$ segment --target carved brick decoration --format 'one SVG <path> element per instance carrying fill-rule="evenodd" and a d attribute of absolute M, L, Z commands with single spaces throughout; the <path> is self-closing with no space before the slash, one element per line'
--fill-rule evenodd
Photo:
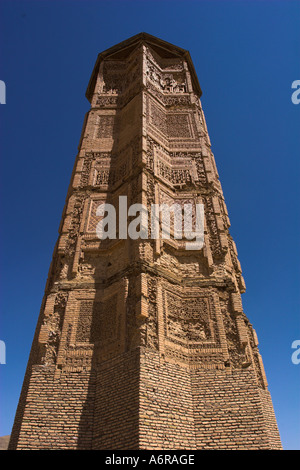
<path fill-rule="evenodd" d="M 168 312 L 166 322 L 167 338 L 176 343 L 182 345 L 189 345 L 193 346 L 200 343 L 212 339 L 212 334 L 209 313 L 209 307 L 207 299 L 203 298 L 187 299 L 188 298 L 182 299 L 179 296 L 168 294 L 167 304 Z"/>
<path fill-rule="evenodd" d="M 104 116 L 99 116 L 98 121 L 97 138 L 111 138 L 113 137 L 113 133 L 115 118 L 114 116 L 106 115 L 102 115 Z"/>
<path fill-rule="evenodd" d="M 244 313 L 241 298 L 245 286 L 235 244 L 229 232 L 230 223 L 200 100 L 201 91 L 191 58 L 187 51 L 145 33 L 141 33 L 99 54 L 86 94 L 92 106 L 86 117 L 47 282 L 10 441 L 9 449 L 193 449 L 281 449 L 281 443 L 255 331 Z M 148 238 L 132 239 L 121 236 L 117 225 L 115 239 L 99 240 L 96 228 L 101 219 L 96 210 L 100 204 L 109 203 L 115 207 L 117 218 L 125 212 L 118 204 L 120 196 L 127 196 L 128 206 L 137 203 L 144 204 L 150 212 L 152 204 L 176 205 L 180 208 L 189 203 L 194 227 L 196 204 L 204 204 L 204 246 L 200 249 L 186 250 L 184 241 L 175 237 L 171 229 L 171 238 L 153 239 L 148 225 Z"/>

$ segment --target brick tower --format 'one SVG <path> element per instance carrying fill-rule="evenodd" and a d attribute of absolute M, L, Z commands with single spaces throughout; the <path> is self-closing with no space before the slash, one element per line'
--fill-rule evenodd
<path fill-rule="evenodd" d="M 107 449 L 111 450 L 144 449 L 281 449 L 280 439 L 255 332 L 243 311 L 241 297 L 245 287 L 235 245 L 229 233 L 230 224 L 200 101 L 201 91 L 189 52 L 145 33 L 141 33 L 99 54 L 86 94 L 92 106 L 86 116 L 47 283 L 11 437 L 9 449 Z M 126 212 L 125 206 L 119 206 L 125 195 L 129 206 L 139 203 L 150 209 L 152 204 L 204 205 L 204 246 L 200 249 L 186 249 L 186 240 L 177 238 L 149 237 L 129 238 L 117 223 L 116 238 L 100 239 L 96 232 L 101 217 L 97 209 L 103 202 L 115 206 L 117 222 Z"/>

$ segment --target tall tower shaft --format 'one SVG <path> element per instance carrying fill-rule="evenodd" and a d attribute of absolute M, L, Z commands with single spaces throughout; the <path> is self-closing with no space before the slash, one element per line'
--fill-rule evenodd
<path fill-rule="evenodd" d="M 281 449 L 281 443 L 255 331 L 243 311 L 241 296 L 245 288 L 235 244 L 229 232 L 230 223 L 200 101 L 201 91 L 189 52 L 145 33 L 141 33 L 99 54 L 86 94 L 92 106 L 86 116 L 39 317 L 10 442 L 11 449 Z M 177 238 L 172 230 L 169 238 L 152 237 L 148 226 L 148 236 L 132 239 L 119 222 L 132 204 L 143 204 L 150 218 L 152 204 L 192 208 L 192 220 L 195 224 L 197 204 L 204 206 L 204 243 L 201 249 L 187 249 L 187 239 Z M 101 204 L 112 204 L 116 214 L 115 238 L 100 239 L 97 230 L 102 219 L 98 209 Z M 161 214 L 158 228 L 164 228 Z"/>

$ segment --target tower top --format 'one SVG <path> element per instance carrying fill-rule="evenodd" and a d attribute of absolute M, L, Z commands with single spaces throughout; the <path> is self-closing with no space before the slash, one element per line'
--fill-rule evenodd
<path fill-rule="evenodd" d="M 97 58 L 86 92 L 86 97 L 90 102 L 92 97 L 95 83 L 101 61 L 108 58 L 116 60 L 124 60 L 135 49 L 142 44 L 147 44 L 158 54 L 163 58 L 182 57 L 187 62 L 191 75 L 195 91 L 199 97 L 202 95 L 202 91 L 195 70 L 189 51 L 174 45 L 161 39 L 144 32 L 142 32 L 129 38 L 98 54 Z"/>

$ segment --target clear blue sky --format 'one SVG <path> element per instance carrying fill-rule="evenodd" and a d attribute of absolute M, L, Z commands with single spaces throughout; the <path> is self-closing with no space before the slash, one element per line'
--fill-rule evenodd
<path fill-rule="evenodd" d="M 131 36 L 144 31 L 190 51 L 203 93 L 202 102 L 231 222 L 231 233 L 236 242 L 247 288 L 243 298 L 244 310 L 257 332 L 284 449 L 300 449 L 300 366 L 291 362 L 291 343 L 300 337 L 300 249 L 299 203 L 300 199 L 300 105 L 291 103 L 292 81 L 300 79 L 300 2 L 284 1 L 128 1 L 53 1 L 0 1 L 0 79 L 5 81 L 7 88 L 7 105 L 0 105 L 1 208 L 1 232 L 0 339 L 6 342 L 7 364 L 0 366 L 0 436 L 10 433 L 41 303 L 46 280 L 85 114 L 89 107 L 85 92 L 98 53 Z"/>

